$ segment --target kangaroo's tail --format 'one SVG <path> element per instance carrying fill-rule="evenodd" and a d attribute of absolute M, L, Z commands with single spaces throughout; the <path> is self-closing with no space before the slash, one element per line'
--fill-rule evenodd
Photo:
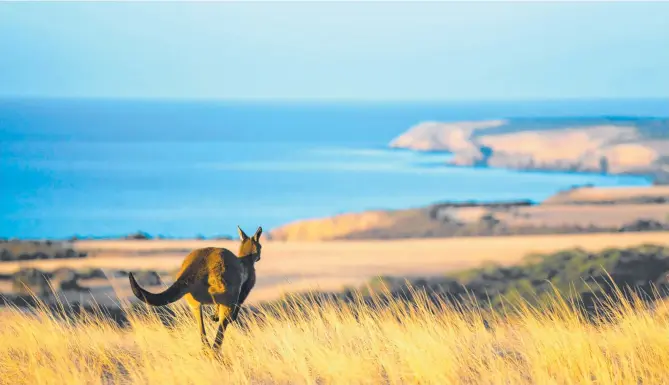
<path fill-rule="evenodd" d="M 187 292 L 187 285 L 180 276 L 171 286 L 161 293 L 151 293 L 139 286 L 139 285 L 131 272 L 129 278 L 130 284 L 134 295 L 145 303 L 154 306 L 163 306 L 175 302 L 183 297 Z"/>

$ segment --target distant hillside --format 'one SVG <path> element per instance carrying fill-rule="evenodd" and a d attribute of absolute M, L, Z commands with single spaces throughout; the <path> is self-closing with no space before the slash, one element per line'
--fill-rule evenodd
<path fill-rule="evenodd" d="M 451 123 L 429 122 L 418 124 L 396 138 L 390 143 L 390 147 L 426 151 L 445 151 L 453 153 L 453 158 L 449 161 L 451 165 L 493 167 L 528 170 L 547 170 L 593 172 L 615 174 L 657 175 L 658 181 L 664 182 L 669 164 L 669 118 L 607 117 L 596 118 L 546 118 L 514 119 L 472 122 L 455 122 Z"/>
<path fill-rule="evenodd" d="M 654 186 L 652 187 L 611 187 L 607 188 L 603 187 L 593 188 L 577 188 L 559 192 L 553 196 L 545 200 L 541 205 L 562 204 L 568 204 L 572 205 L 577 204 L 662 204 L 669 203 L 669 186 Z"/>
<path fill-rule="evenodd" d="M 284 225 L 270 231 L 270 236 L 273 240 L 286 241 L 304 241 L 372 239 L 431 238 L 439 237 L 569 233 L 633 231 L 654 231 L 669 230 L 669 186 L 599 188 L 585 186 L 559 192 L 539 205 L 524 201 L 510 202 L 455 204 L 446 202 L 402 210 L 379 210 L 344 214 L 331 217 L 302 220 Z"/>

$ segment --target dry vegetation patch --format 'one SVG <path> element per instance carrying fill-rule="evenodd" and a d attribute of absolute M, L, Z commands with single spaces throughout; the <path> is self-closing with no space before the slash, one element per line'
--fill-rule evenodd
<path fill-rule="evenodd" d="M 669 324 L 666 316 L 622 299 L 609 311 L 609 322 L 594 323 L 586 321 L 579 312 L 559 300 L 541 309 L 527 307 L 515 313 L 495 316 L 486 313 L 483 306 L 462 311 L 424 301 L 408 306 L 396 301 L 383 308 L 374 308 L 359 303 L 343 304 L 328 302 L 294 311 L 289 307 L 278 307 L 254 317 L 247 315 L 244 324 L 231 327 L 226 335 L 223 358 L 219 361 L 202 352 L 194 321 L 183 306 L 174 306 L 175 322 L 167 327 L 154 314 L 131 310 L 129 327 L 122 328 L 100 318 L 88 317 L 72 320 L 60 319 L 40 310 L 33 316 L 13 310 L 3 316 L 0 326 L 0 379 L 6 384 L 102 384 L 121 383 L 144 384 L 525 384 L 655 384 L 669 382 Z"/>

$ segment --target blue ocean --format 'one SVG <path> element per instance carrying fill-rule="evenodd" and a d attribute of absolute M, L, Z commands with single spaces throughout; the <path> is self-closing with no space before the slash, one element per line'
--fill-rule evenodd
<path fill-rule="evenodd" d="M 440 201 L 530 199 L 539 201 L 566 187 L 588 183 L 601 186 L 648 185 L 650 180 L 640 177 L 566 173 L 519 172 L 492 169 L 447 167 L 443 164 L 449 155 L 388 149 L 388 142 L 421 121 L 452 121 L 516 117 L 625 115 L 666 116 L 665 101 L 602 101 L 475 103 L 325 103 L 134 100 L 52 100 L 18 99 L 0 101 L 0 237 L 36 238 L 82 236 L 117 236 L 140 230 L 156 235 L 180 237 L 232 235 L 237 224 L 251 231 L 261 224 L 266 230 L 296 220 L 370 209 L 394 209 L 421 206 Z"/>

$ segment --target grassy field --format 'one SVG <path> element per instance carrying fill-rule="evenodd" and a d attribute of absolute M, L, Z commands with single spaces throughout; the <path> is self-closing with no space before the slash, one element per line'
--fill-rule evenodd
<path fill-rule="evenodd" d="M 418 300 L 418 306 L 408 309 L 397 303 L 385 310 L 372 311 L 358 304 L 346 306 L 327 304 L 309 309 L 301 315 L 282 313 L 247 322 L 244 328 L 234 325 L 228 329 L 220 360 L 203 353 L 195 323 L 181 305 L 175 306 L 178 315 L 174 327 L 164 327 L 154 315 L 135 314 L 130 327 L 123 329 L 104 321 L 88 319 L 67 322 L 49 317 L 44 312 L 32 317 L 12 311 L 4 314 L 0 326 L 0 383 L 7 384 L 250 384 L 614 384 L 660 384 L 669 382 L 669 319 L 664 312 L 654 312 L 645 308 L 634 308 L 625 302 L 613 308 L 613 321 L 599 324 L 588 323 L 562 302 L 557 301 L 543 311 L 523 310 L 516 314 L 489 319 L 487 327 L 482 320 L 483 312 L 473 309 L 463 312 L 441 309 Z"/>
<path fill-rule="evenodd" d="M 426 276 L 475 267 L 488 262 L 509 265 L 519 262 L 524 256 L 534 253 L 547 253 L 578 247 L 595 252 L 608 247 L 622 248 L 645 244 L 669 245 L 669 232 L 642 232 L 636 233 L 522 236 L 372 241 L 286 242 L 263 241 L 263 258 L 257 265 L 258 281 L 248 300 L 250 304 L 275 299 L 285 292 L 316 289 L 327 291 L 336 291 L 351 285 L 358 286 L 379 275 Z M 78 250 L 90 252 L 96 257 L 82 259 L 5 262 L 0 264 L 0 273 L 11 273 L 22 267 L 32 266 L 48 271 L 63 267 L 78 269 L 97 267 L 108 269 L 148 269 L 160 271 L 171 271 L 179 267 L 188 250 L 209 246 L 221 246 L 237 251 L 238 241 L 157 240 L 147 241 L 116 240 L 112 241 L 78 241 L 75 245 Z M 129 294 L 127 279 L 118 278 L 112 283 L 125 296 Z M 164 277 L 168 283 L 169 277 Z"/>
<path fill-rule="evenodd" d="M 128 314 L 131 323 L 125 328 L 103 317 L 60 318 L 49 311 L 37 310 L 35 314 L 5 307 L 0 317 L 0 384 L 450 384 L 669 384 L 669 301 L 659 301 L 656 307 L 619 298 L 601 306 L 609 315 L 607 322 L 596 322 L 566 304 L 559 295 L 538 309 L 527 306 L 500 313 L 490 312 L 486 303 L 460 311 L 417 295 L 413 307 L 393 299 L 389 306 L 373 309 L 359 302 L 314 304 L 298 297 L 299 312 L 289 307 L 274 308 L 275 312 L 246 313 L 244 323 L 229 327 L 220 359 L 203 352 L 195 323 L 182 300 L 170 306 L 177 315 L 168 327 L 153 313 L 134 308 Z M 511 266 L 530 253 L 547 253 L 577 247 L 594 251 L 612 247 L 621 248 L 650 243 L 669 246 L 666 233 L 629 233 L 489 238 L 373 242 L 266 243 L 263 259 L 259 264 L 259 277 L 265 277 L 265 290 L 274 289 L 270 299 L 280 294 L 270 282 L 271 278 L 311 273 L 312 282 L 321 288 L 323 282 L 342 285 L 341 277 L 364 279 L 389 271 L 398 271 L 403 276 L 433 274 L 475 266 L 488 260 Z M 95 258 L 61 261 L 90 266 L 122 263 L 123 268 L 151 268 L 177 266 L 183 257 L 177 250 L 201 247 L 208 241 L 118 241 L 82 243 L 81 248 L 98 251 Z M 213 339 L 215 324 L 206 322 L 209 340 Z M 156 255 L 133 255 L 140 248 Z M 37 266 L 54 261 L 24 261 Z M 232 248 L 237 242 L 217 242 Z"/>

